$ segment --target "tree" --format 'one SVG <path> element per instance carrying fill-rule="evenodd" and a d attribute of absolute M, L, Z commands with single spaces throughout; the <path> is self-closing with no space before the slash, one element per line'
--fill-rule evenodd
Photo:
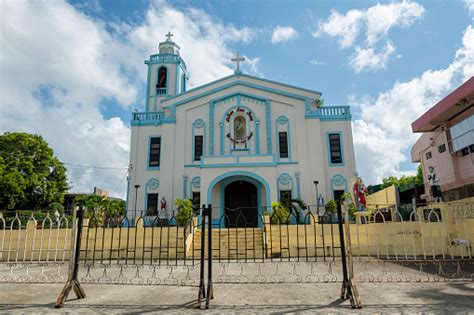
<path fill-rule="evenodd" d="M 416 183 L 414 184 L 419 185 L 423 184 L 423 177 L 421 165 L 419 163 L 417 171 L 417 175 L 413 176 L 407 176 L 403 175 L 402 177 L 398 178 L 391 176 L 387 178 L 384 178 L 383 181 L 381 188 L 382 189 L 389 187 L 393 185 L 399 185 L 397 186 L 407 185 L 411 183 Z"/>
<path fill-rule="evenodd" d="M 68 188 L 67 181 L 66 170 L 63 164 L 54 154 L 53 150 L 49 147 L 47 142 L 39 135 L 34 135 L 26 133 L 11 133 L 7 132 L 0 136 L 0 209 L 39 209 L 48 207 L 51 203 L 63 201 L 64 195 Z"/>

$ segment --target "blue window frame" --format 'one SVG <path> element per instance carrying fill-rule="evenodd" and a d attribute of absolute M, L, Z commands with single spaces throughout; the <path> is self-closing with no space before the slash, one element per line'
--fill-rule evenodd
<path fill-rule="evenodd" d="M 149 142 L 148 167 L 151 168 L 158 168 L 160 167 L 161 147 L 161 137 L 151 137 Z"/>
<path fill-rule="evenodd" d="M 338 131 L 336 132 L 327 132 L 328 155 L 328 159 L 330 167 L 331 166 L 344 166 L 344 154 L 342 138 L 342 133 Z"/>

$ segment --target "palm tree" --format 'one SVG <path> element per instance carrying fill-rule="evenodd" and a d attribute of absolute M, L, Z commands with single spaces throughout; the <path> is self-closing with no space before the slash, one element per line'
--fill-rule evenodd
<path fill-rule="evenodd" d="M 300 209 L 302 210 L 306 210 L 307 206 L 303 200 L 296 198 L 294 199 L 285 199 L 281 201 L 282 205 L 286 208 L 288 209 L 289 213 L 294 215 L 298 224 L 300 221 Z"/>

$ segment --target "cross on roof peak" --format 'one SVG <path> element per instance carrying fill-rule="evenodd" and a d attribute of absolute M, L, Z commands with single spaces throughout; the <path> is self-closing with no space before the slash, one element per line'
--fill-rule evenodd
<path fill-rule="evenodd" d="M 241 56 L 240 55 L 239 51 L 237 51 L 235 57 L 231 58 L 231 61 L 236 62 L 236 72 L 240 71 L 240 61 L 245 61 L 245 58 Z"/>
<path fill-rule="evenodd" d="M 167 41 L 171 41 L 171 37 L 174 36 L 171 32 L 168 32 L 165 36 L 167 37 Z"/>

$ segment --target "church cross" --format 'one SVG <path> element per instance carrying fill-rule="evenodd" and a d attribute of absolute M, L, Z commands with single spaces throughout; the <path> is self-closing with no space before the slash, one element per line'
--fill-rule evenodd
<path fill-rule="evenodd" d="M 172 36 L 174 36 L 171 32 L 167 32 L 169 33 L 165 35 L 167 37 L 167 41 L 170 41 Z"/>
<path fill-rule="evenodd" d="M 231 58 L 231 61 L 236 62 L 237 69 L 235 70 L 238 71 L 240 70 L 240 61 L 244 61 L 245 59 L 245 58 L 240 56 L 239 52 L 237 50 L 236 56 L 233 58 Z"/>

